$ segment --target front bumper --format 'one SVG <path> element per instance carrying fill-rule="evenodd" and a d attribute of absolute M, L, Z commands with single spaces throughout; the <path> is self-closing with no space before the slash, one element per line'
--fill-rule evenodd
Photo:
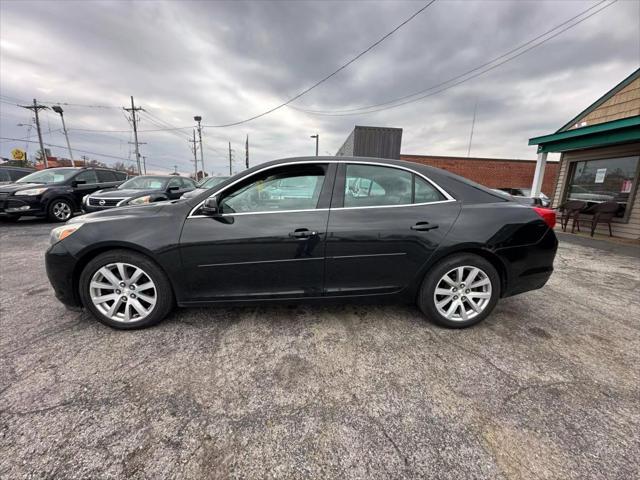
<path fill-rule="evenodd" d="M 115 208 L 117 208 L 117 206 L 96 206 L 92 205 L 84 204 L 82 208 L 84 212 L 89 213 L 97 212 L 101 211 L 108 210 Z"/>
<path fill-rule="evenodd" d="M 32 215 L 38 216 L 46 214 L 42 201 L 41 196 L 16 196 L 12 195 L 6 197 L 0 198 L 0 216 Z"/>
<path fill-rule="evenodd" d="M 74 273 L 77 263 L 76 258 L 72 256 L 64 246 L 62 241 L 50 246 L 45 255 L 45 263 L 47 275 L 55 293 L 56 298 L 72 310 L 82 306 L 79 296 L 77 285 L 74 280 Z"/>

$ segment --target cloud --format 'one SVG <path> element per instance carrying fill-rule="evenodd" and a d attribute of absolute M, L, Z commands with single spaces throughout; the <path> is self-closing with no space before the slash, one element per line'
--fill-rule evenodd
<path fill-rule="evenodd" d="M 72 144 L 74 148 L 131 159 L 131 139 L 130 126 L 121 107 L 129 104 L 131 94 L 148 113 L 141 113 L 141 150 L 154 170 L 191 172 L 190 129 L 168 132 L 145 132 L 169 123 L 180 127 L 193 125 L 193 115 L 202 115 L 205 125 L 225 123 L 246 118 L 277 105 L 322 78 L 401 22 L 420 6 L 414 2 L 266 2 L 7 2 L 0 3 L 0 93 L 4 102 L 39 100 L 114 107 L 96 108 L 69 105 L 64 107 Z M 342 117 L 318 117 L 287 108 L 247 124 L 225 129 L 204 129 L 206 168 L 221 173 L 227 172 L 228 141 L 232 142 L 238 170 L 244 163 L 244 138 L 250 135 L 252 164 L 283 157 L 313 154 L 315 146 L 310 134 L 320 133 L 320 153 L 335 153 L 355 124 L 403 127 L 403 153 L 466 155 L 474 104 L 479 102 L 472 154 L 480 156 L 534 158 L 536 149 L 526 146 L 529 137 L 554 131 L 640 65 L 640 2 L 621 1 L 539 48 L 472 81 L 409 105 L 373 114 Z M 331 110 L 378 103 L 428 87 L 474 67 L 526 41 L 594 4 L 590 1 L 542 2 L 528 1 L 439 1 L 363 58 L 295 103 L 298 107 Z M 16 123 L 31 123 L 29 111 L 1 102 L 0 128 L 4 137 L 25 138 L 27 130 Z M 64 146 L 58 117 L 50 111 L 43 119 L 45 142 Z M 21 142 L 1 142 L 0 155 L 5 156 Z M 116 132 L 84 133 L 81 129 L 111 130 Z M 51 147 L 54 154 L 65 155 L 65 149 Z"/>

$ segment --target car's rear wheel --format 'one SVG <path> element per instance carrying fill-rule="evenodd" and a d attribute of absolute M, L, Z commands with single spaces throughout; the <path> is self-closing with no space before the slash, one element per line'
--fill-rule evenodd
<path fill-rule="evenodd" d="M 157 324 L 167 315 L 173 306 L 173 293 L 167 277 L 154 261 L 143 255 L 126 250 L 116 250 L 98 255 L 88 263 L 81 275 L 79 285 L 82 302 L 101 323 L 119 329 L 130 329 L 147 327 Z"/>
<path fill-rule="evenodd" d="M 68 200 L 62 199 L 55 199 L 51 201 L 48 207 L 48 218 L 53 221 L 58 222 L 64 222 L 70 219 L 73 215 L 73 206 Z"/>
<path fill-rule="evenodd" d="M 487 260 L 475 254 L 466 253 L 453 255 L 444 259 L 434 266 L 424 280 L 418 296 L 418 305 L 423 312 L 437 324 L 451 328 L 464 328 L 478 323 L 487 317 L 495 307 L 500 296 L 500 277 L 494 266 Z"/>

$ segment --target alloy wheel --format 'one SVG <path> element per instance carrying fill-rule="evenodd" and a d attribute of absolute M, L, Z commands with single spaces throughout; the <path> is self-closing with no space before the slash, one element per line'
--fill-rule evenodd
<path fill-rule="evenodd" d="M 437 311 L 448 320 L 464 322 L 472 319 L 483 312 L 490 302 L 492 294 L 491 282 L 488 276 L 482 269 L 472 266 L 459 266 L 449 271 L 438 281 L 434 294 L 434 300 Z"/>
<path fill-rule="evenodd" d="M 91 278 L 89 289 L 90 297 L 93 304 L 100 312 L 113 321 L 126 323 L 142 320 L 151 313 L 157 301 L 157 289 L 151 277 L 142 269 L 134 265 L 119 262 L 105 265 L 97 270 Z"/>
<path fill-rule="evenodd" d="M 68 203 L 61 201 L 54 203 L 52 210 L 54 215 L 58 220 L 62 221 L 66 221 L 71 217 L 72 211 L 70 206 Z"/>

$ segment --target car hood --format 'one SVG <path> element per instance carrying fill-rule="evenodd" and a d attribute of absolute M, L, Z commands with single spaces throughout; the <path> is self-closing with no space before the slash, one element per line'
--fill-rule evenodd
<path fill-rule="evenodd" d="M 0 186 L 0 193 L 11 193 L 22 190 L 41 187 L 49 187 L 56 186 L 52 184 L 30 183 L 12 183 Z"/>
<path fill-rule="evenodd" d="M 151 194 L 164 193 L 160 190 L 154 189 L 145 190 L 137 189 L 106 189 L 98 191 L 90 195 L 93 198 L 127 198 L 141 196 Z"/>
<path fill-rule="evenodd" d="M 69 224 L 77 223 L 98 222 L 112 220 L 125 217 L 142 217 L 155 215 L 161 210 L 166 207 L 167 202 L 160 203 L 155 203 L 121 207 L 122 208 L 115 208 L 92 213 L 86 214 L 80 216 L 74 217 L 67 222 Z"/>

